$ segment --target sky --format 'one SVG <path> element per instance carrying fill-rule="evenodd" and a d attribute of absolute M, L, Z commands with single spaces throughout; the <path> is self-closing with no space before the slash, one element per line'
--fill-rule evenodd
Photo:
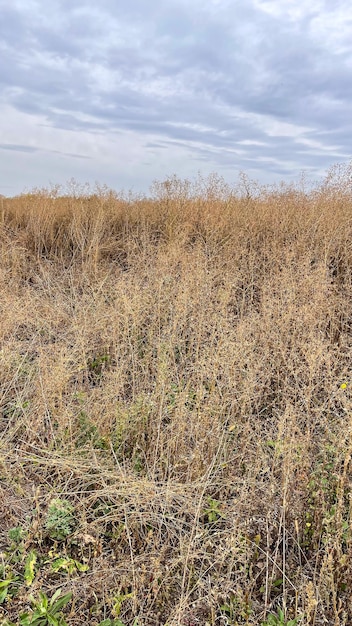
<path fill-rule="evenodd" d="M 11 0 L 0 0 L 0 193 L 8 196 L 69 181 L 105 184 L 114 189 L 147 193 L 152 182 L 175 174 L 182 179 L 216 172 L 230 183 L 236 181 L 240 171 L 263 184 L 297 180 L 303 171 L 312 179 L 320 178 L 332 164 L 350 162 L 352 149 L 352 16 L 350 0 L 184 0 Z"/>

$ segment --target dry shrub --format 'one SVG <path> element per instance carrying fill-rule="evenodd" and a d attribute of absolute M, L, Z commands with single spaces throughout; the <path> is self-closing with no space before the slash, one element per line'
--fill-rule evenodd
<path fill-rule="evenodd" d="M 259 188 L 243 177 L 241 189 L 231 189 L 218 177 L 183 182 L 175 177 L 154 185 L 152 198 L 127 198 L 102 187 L 94 191 L 71 184 L 67 192 L 42 190 L 3 201 L 0 234 L 1 274 L 1 430 L 0 443 L 2 516 L 3 576 L 18 576 L 17 591 L 2 607 L 3 615 L 16 620 L 27 600 L 23 571 L 28 549 L 38 554 L 32 593 L 44 589 L 50 596 L 58 586 L 73 590 L 73 603 L 67 624 L 98 623 L 105 617 L 119 617 L 127 626 L 137 617 L 139 625 L 260 624 L 282 607 L 288 619 L 302 614 L 301 624 L 351 624 L 351 531 L 350 526 L 352 282 L 352 204 L 349 167 L 333 169 L 319 187 L 305 191 L 297 187 Z M 69 499 L 75 510 L 74 531 L 58 545 L 44 523 L 53 498 Z M 53 553 L 87 563 L 88 573 L 55 573 L 49 568 Z M 19 526 L 26 537 L 16 551 L 9 538 L 8 529 Z"/>

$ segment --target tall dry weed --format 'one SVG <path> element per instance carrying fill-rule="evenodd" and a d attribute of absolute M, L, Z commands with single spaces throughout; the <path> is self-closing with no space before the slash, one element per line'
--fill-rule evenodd
<path fill-rule="evenodd" d="M 320 187 L 306 191 L 300 187 L 259 188 L 244 178 L 240 189 L 231 189 L 217 176 L 190 182 L 173 177 L 154 185 L 151 198 L 129 198 L 104 188 L 93 190 L 71 186 L 66 194 L 57 189 L 41 190 L 3 201 L 0 231 L 1 335 L 0 453 L 3 561 L 3 576 L 22 576 L 27 549 L 35 550 L 38 557 L 32 591 L 64 586 L 73 591 L 74 602 L 68 624 L 99 623 L 105 616 L 140 625 L 261 624 L 281 608 L 288 619 L 302 615 L 301 625 L 351 623 L 351 470 L 352 204 L 349 167 L 332 170 Z M 59 546 L 46 532 L 45 519 L 52 498 L 67 498 L 74 507 L 76 524 L 72 536 Z M 87 563 L 89 571 L 66 579 L 49 569 L 52 552 Z M 3 603 L 3 615 L 15 620 L 27 601 L 24 584 L 18 583 L 11 602 Z M 14 559 L 7 531 L 20 526 L 26 537 L 21 558 Z"/>

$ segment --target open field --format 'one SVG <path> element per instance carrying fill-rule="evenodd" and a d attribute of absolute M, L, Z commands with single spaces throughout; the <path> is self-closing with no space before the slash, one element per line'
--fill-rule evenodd
<path fill-rule="evenodd" d="M 351 455 L 352 451 L 352 166 L 333 169 L 319 187 L 306 192 L 300 187 L 258 188 L 244 179 L 243 193 L 234 193 L 216 176 L 190 183 L 173 178 L 155 185 L 152 198 L 126 198 L 103 188 L 94 192 L 73 187 L 66 195 L 46 190 L 2 200 L 0 234 L 1 332 L 0 473 L 0 623 L 132 626 L 319 625 L 347 626 L 352 623 Z M 35 601 L 40 602 L 40 592 L 50 599 L 58 589 L 73 595 L 64 607 L 56 607 L 57 622 L 35 620 Z"/>

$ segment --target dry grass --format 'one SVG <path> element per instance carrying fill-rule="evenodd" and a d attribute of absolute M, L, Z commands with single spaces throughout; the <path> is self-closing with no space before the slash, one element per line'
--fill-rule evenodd
<path fill-rule="evenodd" d="M 51 597 L 57 588 L 74 593 L 64 617 L 69 625 L 98 624 L 105 618 L 119 618 L 126 626 L 138 619 L 138 626 L 259 625 L 282 609 L 288 620 L 298 616 L 306 626 L 351 624 L 352 539 L 350 518 L 352 431 L 352 220 L 351 167 L 333 169 L 319 188 L 305 192 L 298 188 L 258 189 L 244 181 L 246 193 L 233 192 L 216 176 L 190 184 L 174 178 L 154 186 L 152 198 L 126 198 L 105 190 L 71 189 L 63 196 L 57 190 L 36 192 L 3 201 L 0 231 L 1 334 L 0 461 L 0 531 L 3 578 L 10 581 L 7 598 L 0 606 L 0 619 L 15 621 L 40 589 Z M 55 498 L 69 501 L 75 510 L 65 537 L 57 538 L 48 524 L 49 506 Z M 90 567 L 86 572 L 52 571 L 58 557 L 75 560 Z M 30 553 L 37 558 L 31 578 L 24 574 Z M 19 539 L 10 531 L 20 526 Z"/>

